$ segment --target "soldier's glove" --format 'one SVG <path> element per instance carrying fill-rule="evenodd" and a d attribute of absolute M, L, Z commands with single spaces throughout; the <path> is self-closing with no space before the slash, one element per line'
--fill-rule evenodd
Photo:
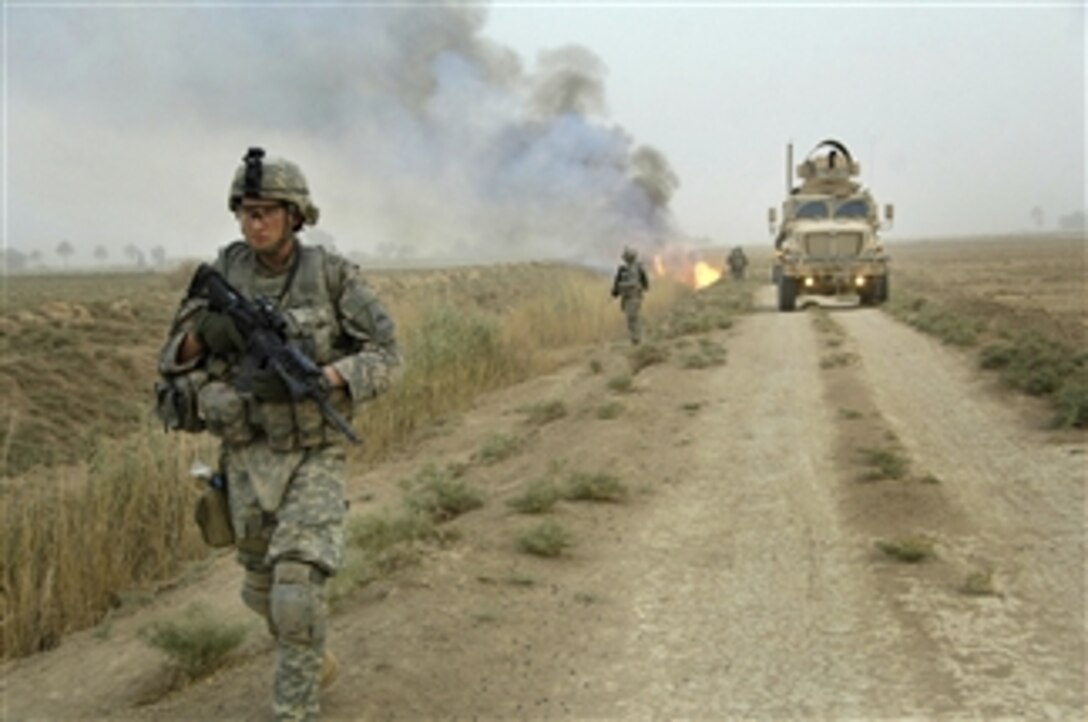
<path fill-rule="evenodd" d="M 278 402 L 289 401 L 291 397 L 286 385 L 278 373 L 271 369 L 263 369 L 253 374 L 250 384 L 250 389 L 254 397 L 259 401 Z"/>
<path fill-rule="evenodd" d="M 246 349 L 246 343 L 230 318 L 223 314 L 204 309 L 196 320 L 194 331 L 204 348 L 215 355 L 224 356 L 233 353 L 244 353 Z"/>

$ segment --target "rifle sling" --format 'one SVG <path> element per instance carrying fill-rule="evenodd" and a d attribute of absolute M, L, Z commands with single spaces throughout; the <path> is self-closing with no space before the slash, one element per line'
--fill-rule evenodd
<path fill-rule="evenodd" d="M 303 253 L 301 241 L 296 235 L 295 242 L 294 257 L 283 286 L 276 299 L 278 307 L 282 308 L 284 300 L 289 292 L 294 279 L 300 266 Z"/>

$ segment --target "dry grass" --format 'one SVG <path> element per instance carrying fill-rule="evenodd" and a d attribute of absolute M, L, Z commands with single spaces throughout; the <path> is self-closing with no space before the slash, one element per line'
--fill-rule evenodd
<path fill-rule="evenodd" d="M 0 618 L 4 619 L 0 658 L 19 656 L 55 646 L 63 633 L 97 624 L 128 592 L 177 574 L 186 561 L 208 555 L 190 518 L 196 490 L 186 477 L 188 465 L 197 449 L 209 461 L 215 458 L 213 442 L 206 437 L 168 436 L 148 426 L 157 352 L 189 278 L 185 271 L 167 275 L 139 274 L 15 277 L 8 279 L 7 304 L 0 316 L 0 391 L 7 402 L 0 429 L 3 469 L 0 544 Z M 554 369 L 569 358 L 563 350 L 625 338 L 623 315 L 608 294 L 610 279 L 587 270 L 552 264 L 519 264 L 431 271 L 384 271 L 367 277 L 395 319 L 407 369 L 391 392 L 366 408 L 357 424 L 366 442 L 351 460 L 378 460 L 434 421 L 468 407 L 478 395 Z M 411 527 L 410 534 L 429 534 L 418 529 L 418 519 L 460 511 L 472 492 L 447 479 L 419 491 L 418 504 L 428 512 L 408 511 L 414 521 L 380 520 L 353 532 L 354 546 L 371 550 L 357 555 L 361 568 L 345 579 L 368 579 L 411 558 L 413 545 L 380 544 L 369 531 Z M 650 328 L 692 292 L 676 283 L 659 281 L 643 307 Z M 513 451 L 484 444 L 480 461 L 499 461 Z"/>
<path fill-rule="evenodd" d="M 950 344 L 977 348 L 981 367 L 998 371 L 1004 384 L 1029 394 L 1044 397 L 1053 405 L 1056 426 L 1088 427 L 1088 326 L 1088 296 L 1084 293 L 1088 264 L 1083 235 L 1047 235 L 900 244 L 894 247 L 894 289 L 887 311 Z"/>
<path fill-rule="evenodd" d="M 901 290 L 910 290 L 929 301 L 943 301 L 1001 328 L 1036 328 L 1048 337 L 1069 342 L 1083 338 L 1088 329 L 1084 291 L 1088 260 L 1082 234 L 996 237 L 985 239 L 955 239 L 933 242 L 897 243 L 890 246 L 894 264 L 893 297 Z"/>
<path fill-rule="evenodd" d="M 51 648 L 59 643 L 62 632 L 95 625 L 108 610 L 120 604 L 121 590 L 150 585 L 178 573 L 185 561 L 208 555 L 191 517 L 197 489 L 187 477 L 188 462 L 199 452 L 207 459 L 207 443 L 199 446 L 191 439 L 175 440 L 154 429 L 147 429 L 120 442 L 100 445 L 86 465 L 39 470 L 4 488 L 0 518 L 0 586 L 3 590 L 3 632 L 0 657 L 15 656 Z"/>
<path fill-rule="evenodd" d="M 97 439 L 136 433 L 146 421 L 151 387 L 155 377 L 155 355 L 178 301 L 178 291 L 169 286 L 164 276 L 119 274 L 115 276 L 13 277 L 7 280 L 6 308 L 0 318 L 0 343 L 4 350 L 0 364 L 0 394 L 5 400 L 0 430 L 4 475 L 18 474 L 41 464 L 66 464 L 86 459 L 94 450 Z"/>

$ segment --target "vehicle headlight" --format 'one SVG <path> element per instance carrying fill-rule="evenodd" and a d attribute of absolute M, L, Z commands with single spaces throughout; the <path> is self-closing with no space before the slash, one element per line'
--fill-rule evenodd
<path fill-rule="evenodd" d="M 858 287 L 863 287 L 865 284 L 865 277 L 861 276 L 857 276 L 855 279 L 855 285 Z"/>
<path fill-rule="evenodd" d="M 811 287 L 815 285 L 815 279 L 810 276 L 804 278 L 804 285 L 807 287 Z"/>

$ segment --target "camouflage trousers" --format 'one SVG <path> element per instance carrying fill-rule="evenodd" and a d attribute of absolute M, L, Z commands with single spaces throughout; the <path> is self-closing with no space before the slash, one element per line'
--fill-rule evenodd
<path fill-rule="evenodd" d="M 343 486 L 345 455 L 342 447 L 330 446 L 283 454 L 232 455 L 229 450 L 224 453 L 232 518 L 238 541 L 238 560 L 246 569 L 241 599 L 265 619 L 277 642 L 273 703 L 276 719 L 285 722 L 319 720 L 319 686 L 325 647 L 326 594 L 324 584 L 342 565 L 345 508 Z M 262 480 L 277 474 L 289 474 L 278 504 L 272 509 L 267 493 L 261 494 Z M 277 629 L 277 620 L 285 616 L 291 620 L 291 629 Z M 288 613 L 275 614 L 277 599 L 289 601 L 278 609 L 288 609 Z"/>
<path fill-rule="evenodd" d="M 642 302 L 642 298 L 638 296 L 631 296 L 622 298 L 621 307 L 625 315 L 629 337 L 632 343 L 637 344 L 641 342 L 641 327 L 639 315 Z"/>

